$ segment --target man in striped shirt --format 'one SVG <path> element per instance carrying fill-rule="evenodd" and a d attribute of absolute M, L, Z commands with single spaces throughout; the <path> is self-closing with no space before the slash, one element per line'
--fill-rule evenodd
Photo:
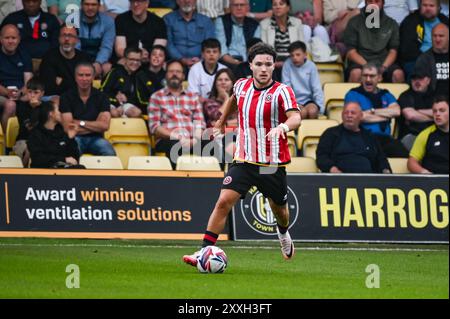
<path fill-rule="evenodd" d="M 300 125 L 301 118 L 293 90 L 285 85 L 274 81 L 272 77 L 275 68 L 276 54 L 273 48 L 262 43 L 253 47 L 250 51 L 248 59 L 253 73 L 253 78 L 239 80 L 235 85 L 233 95 L 226 104 L 222 116 L 217 122 L 215 127 L 216 133 L 223 133 L 227 117 L 237 110 L 239 124 L 234 163 L 230 167 L 228 173 L 223 182 L 222 190 L 218 201 L 209 221 L 203 241 L 203 247 L 216 244 L 217 239 L 224 227 L 229 213 L 238 200 L 244 197 L 252 186 L 256 186 L 261 193 L 268 199 L 271 208 L 277 220 L 277 231 L 281 246 L 282 254 L 285 259 L 291 259 L 294 254 L 294 246 L 288 231 L 289 225 L 289 213 L 287 205 L 287 183 L 285 167 L 290 161 L 290 156 L 286 136 L 289 131 L 297 129 Z M 185 255 L 182 261 L 196 267 L 199 251 L 191 255 Z"/>

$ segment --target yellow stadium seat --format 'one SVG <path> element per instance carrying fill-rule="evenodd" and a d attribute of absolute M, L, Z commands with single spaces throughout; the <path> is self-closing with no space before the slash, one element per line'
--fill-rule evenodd
<path fill-rule="evenodd" d="M 4 155 L 5 147 L 5 138 L 1 124 L 0 125 L 0 155 Z"/>
<path fill-rule="evenodd" d="M 128 165 L 128 170 L 153 170 L 172 171 L 172 166 L 170 161 L 167 157 L 153 156 L 133 156 L 129 158 Z"/>
<path fill-rule="evenodd" d="M 172 12 L 173 10 L 169 8 L 148 8 L 148 11 L 152 13 L 153 13 L 161 18 L 162 18 L 166 15 Z"/>
<path fill-rule="evenodd" d="M 42 61 L 42 59 L 38 59 L 34 58 L 32 60 L 32 66 L 33 74 L 38 75 L 39 73 L 40 66 Z"/>
<path fill-rule="evenodd" d="M 2 155 L 4 156 L 0 156 L 0 168 L 23 168 L 23 164 L 21 159 L 17 156 L 6 156 Z"/>
<path fill-rule="evenodd" d="M 316 64 L 321 82 L 322 86 L 326 83 L 339 83 L 344 82 L 344 68 L 342 63 L 334 62 L 336 63 L 316 63 Z"/>
<path fill-rule="evenodd" d="M 297 142 L 296 144 L 297 139 L 296 135 L 294 131 L 290 131 L 287 135 L 288 145 L 291 157 L 296 157 L 297 155 Z"/>
<path fill-rule="evenodd" d="M 101 80 L 94 80 L 93 83 L 93 87 L 96 89 L 101 89 Z"/>
<path fill-rule="evenodd" d="M 378 87 L 382 89 L 386 89 L 397 99 L 399 98 L 401 94 L 409 89 L 409 85 L 404 83 L 379 83 Z"/>
<path fill-rule="evenodd" d="M 408 174 L 410 173 L 407 166 L 408 159 L 406 158 L 388 158 L 389 163 L 391 167 L 393 175 L 394 174 Z"/>
<path fill-rule="evenodd" d="M 180 156 L 177 161 L 176 170 L 181 171 L 221 171 L 220 165 L 218 160 L 214 157 L 187 156 Z"/>
<path fill-rule="evenodd" d="M 328 107 L 328 112 L 327 110 L 328 115 L 328 119 L 337 121 L 339 124 L 342 123 L 342 117 L 343 105 L 341 106 L 333 105 L 335 106 Z"/>
<path fill-rule="evenodd" d="M 16 117 L 12 117 L 8 119 L 8 121 L 6 133 L 6 146 L 7 148 L 11 148 L 15 145 L 17 136 L 18 136 L 19 130 L 19 125 L 18 118 Z"/>
<path fill-rule="evenodd" d="M 122 170 L 123 166 L 121 161 L 119 157 L 115 156 L 82 156 L 80 159 L 80 164 L 85 166 L 88 169 L 111 169 Z"/>
<path fill-rule="evenodd" d="M 353 88 L 360 86 L 360 84 L 358 83 L 327 83 L 323 86 L 324 92 L 325 105 L 327 108 L 329 104 L 335 102 L 339 102 L 338 103 L 343 105 L 343 102 L 348 91 L 352 89 Z"/>
<path fill-rule="evenodd" d="M 338 125 L 338 122 L 333 120 L 303 120 L 299 129 L 298 134 L 297 145 L 298 149 L 302 151 L 304 157 L 310 157 L 315 159 L 316 157 L 315 151 L 319 142 L 320 137 L 326 129 Z"/>
<path fill-rule="evenodd" d="M 124 167 L 128 167 L 128 160 L 130 156 L 150 156 L 151 143 L 146 123 L 142 118 L 115 118 L 111 119 L 109 131 L 105 132 L 105 137 L 113 146 L 117 155 L 121 160 Z"/>
<path fill-rule="evenodd" d="M 286 171 L 289 173 L 316 173 L 318 172 L 318 168 L 317 168 L 315 159 L 308 157 L 297 157 L 291 159 L 291 163 L 286 167 Z"/>

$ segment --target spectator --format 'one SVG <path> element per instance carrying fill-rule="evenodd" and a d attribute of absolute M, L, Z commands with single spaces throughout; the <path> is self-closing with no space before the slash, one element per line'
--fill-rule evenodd
<path fill-rule="evenodd" d="M 448 27 L 448 18 L 445 16 L 439 13 L 439 0 L 422 0 L 420 6 L 420 10 L 416 11 L 405 18 L 400 27 L 400 41 L 399 60 L 408 77 L 413 69 L 417 59 L 423 53 L 429 50 L 432 46 L 432 30 L 438 23 L 445 23 Z"/>
<path fill-rule="evenodd" d="M 16 101 L 20 99 L 25 93 L 25 85 L 32 76 L 32 64 L 31 57 L 27 54 L 26 50 L 21 49 L 19 46 L 21 40 L 19 31 L 15 25 L 4 25 L 1 30 L 0 35 L 1 50 L 0 51 L 0 102 L 1 126 L 6 130 L 8 119 L 15 115 L 16 105 Z"/>
<path fill-rule="evenodd" d="M 225 14 L 229 13 L 229 0 L 197 0 L 197 9 L 199 13 L 209 17 L 214 20 L 221 16 L 225 15 Z"/>
<path fill-rule="evenodd" d="M 190 69 L 188 79 L 189 86 L 187 91 L 197 94 L 201 97 L 201 102 L 208 98 L 212 89 L 215 76 L 219 70 L 226 68 L 224 65 L 218 62 L 221 55 L 221 49 L 220 42 L 216 39 L 208 39 L 202 42 L 202 61 L 197 63 Z"/>
<path fill-rule="evenodd" d="M 232 94 L 235 81 L 235 77 L 230 69 L 223 69 L 218 71 L 215 78 L 209 98 L 203 102 L 203 111 L 207 128 L 213 128 L 221 116 L 226 102 Z M 238 121 L 237 112 L 227 119 L 226 128 L 227 128 L 225 137 L 221 140 L 224 147 L 224 154 L 226 154 L 227 158 L 232 159 L 234 154 L 234 144 L 236 136 L 234 131 L 238 126 Z"/>
<path fill-rule="evenodd" d="M 230 13 L 216 20 L 216 34 L 217 38 L 221 43 L 222 59 L 224 64 L 233 69 L 242 62 L 247 62 L 247 51 L 246 53 L 247 43 L 253 38 L 261 38 L 261 30 L 257 21 L 247 17 L 249 10 L 249 0 L 230 0 Z"/>
<path fill-rule="evenodd" d="M 289 56 L 289 45 L 294 42 L 299 41 L 304 41 L 304 29 L 301 20 L 294 17 L 290 17 L 289 14 L 291 4 L 291 0 L 272 0 L 273 16 L 264 20 L 260 23 L 262 39 L 264 43 L 268 44 L 275 48 L 277 55 L 276 68 L 281 69 L 283 67 L 283 63 Z"/>
<path fill-rule="evenodd" d="M 320 138 L 316 154 L 316 162 L 319 169 L 324 173 L 362 173 L 367 174 L 376 173 L 391 174 L 391 169 L 389 163 L 375 136 L 370 132 L 361 127 L 361 123 L 364 116 L 359 104 L 355 102 L 350 102 L 346 104 L 342 113 L 342 124 L 338 126 L 327 129 Z"/>
<path fill-rule="evenodd" d="M 426 69 L 420 70 L 416 68 L 411 77 L 411 86 L 409 90 L 405 92 L 403 92 L 399 98 L 399 104 L 402 110 L 402 115 L 399 124 L 400 129 L 399 136 L 407 149 L 410 150 L 417 135 L 423 130 L 431 125 L 433 121 L 433 114 L 432 110 L 433 98 L 433 93 L 430 87 L 431 79 L 431 72 Z"/>
<path fill-rule="evenodd" d="M 419 56 L 415 67 L 418 68 L 431 70 L 432 73 L 431 78 L 431 86 L 435 95 L 440 95 L 449 96 L 449 57 L 448 53 L 449 45 L 449 30 L 447 25 L 443 24 L 439 24 L 434 27 L 432 32 L 433 44 L 432 48 Z"/>
<path fill-rule="evenodd" d="M 130 8 L 131 1 L 127 0 L 101 0 L 101 4 L 100 11 L 105 13 L 114 19 L 119 15 L 124 13 L 128 11 Z"/>
<path fill-rule="evenodd" d="M 411 151 L 408 163 L 408 168 L 412 173 L 419 174 L 449 174 L 449 103 L 447 97 L 437 97 L 433 105 L 433 112 L 434 124 L 420 133 L 417 138 Z"/>
<path fill-rule="evenodd" d="M 200 61 L 201 53 L 201 45 L 203 41 L 209 38 L 215 38 L 215 32 L 214 25 L 210 18 L 196 12 L 195 0 L 177 0 L 177 4 L 179 5 L 179 9 L 165 16 L 164 19 L 167 28 L 169 56 L 173 59 L 177 59 L 182 61 L 185 67 L 191 68 L 196 63 Z"/>
<path fill-rule="evenodd" d="M 385 0 L 385 4 L 384 8 L 387 15 L 393 19 L 400 25 L 405 18 L 409 15 L 414 13 L 418 8 L 418 0 Z"/>
<path fill-rule="evenodd" d="M 250 64 L 247 62 L 242 62 L 235 68 L 234 73 L 236 79 L 247 78 L 247 79 L 253 77 L 253 72 L 250 67 Z M 252 47 L 259 43 L 262 43 L 262 40 L 258 38 L 251 38 L 247 43 L 247 56 Z M 275 72 L 273 74 L 273 79 L 280 82 L 281 80 L 281 76 Z"/>
<path fill-rule="evenodd" d="M 250 5 L 250 10 L 247 15 L 247 17 L 261 21 L 272 16 L 272 1 L 270 0 L 251 0 L 249 1 Z"/>
<path fill-rule="evenodd" d="M 125 47 L 137 47 L 143 50 L 143 63 L 147 63 L 149 58 L 149 52 L 154 45 L 158 45 L 167 46 L 167 35 L 166 26 L 163 19 L 160 18 L 154 14 L 147 11 L 149 0 L 130 0 L 130 11 L 121 14 L 115 19 L 116 28 L 115 53 L 119 59 L 123 58 Z"/>
<path fill-rule="evenodd" d="M 362 70 L 362 86 L 351 90 L 345 95 L 345 103 L 354 102 L 358 103 L 363 111 L 362 127 L 373 133 L 377 138 L 383 150 L 387 157 L 408 157 L 408 152 L 400 141 L 396 140 L 391 137 L 391 122 L 393 118 L 400 116 L 400 108 L 394 96 L 389 91 L 378 88 L 378 84 L 381 80 L 381 70 L 374 64 L 366 64 Z"/>
<path fill-rule="evenodd" d="M 48 0 L 48 12 L 56 16 L 59 20 L 61 24 L 68 23 L 66 20 L 69 14 L 74 13 L 75 11 L 80 9 L 81 0 Z"/>
<path fill-rule="evenodd" d="M 345 57 L 346 50 L 343 41 L 343 34 L 345 30 L 350 19 L 360 13 L 358 6 L 361 0 L 323 0 L 323 6 L 324 22 L 330 26 L 330 43 L 336 47 L 340 52 L 342 57 Z"/>
<path fill-rule="evenodd" d="M 148 68 L 142 68 L 138 72 L 136 76 L 138 96 L 140 105 L 141 112 L 144 114 L 147 113 L 147 108 L 150 97 L 157 91 L 162 89 L 164 86 L 166 72 L 164 68 L 166 59 L 166 48 L 159 45 L 155 45 L 152 49 L 150 53 L 150 62 Z"/>
<path fill-rule="evenodd" d="M 96 155 L 115 156 L 116 154 L 111 144 L 103 138 L 103 133 L 109 129 L 110 120 L 111 116 L 110 111 L 110 104 L 107 96 L 98 90 L 92 87 L 95 70 L 91 63 L 79 63 L 75 69 L 75 75 L 76 87 L 68 91 L 61 96 L 60 107 L 62 115 L 62 123 L 65 131 L 69 134 L 72 129 L 76 131 L 76 140 L 80 150 L 80 154 L 90 153 Z"/>
<path fill-rule="evenodd" d="M 23 9 L 23 5 L 21 0 L 12 1 L 10 0 L 0 0 L 0 24 L 6 16 L 13 12 L 18 11 Z M 42 0 L 41 4 L 41 8 L 43 11 L 47 11 L 47 2 L 46 0 Z"/>
<path fill-rule="evenodd" d="M 360 14 L 354 17 L 350 20 L 344 33 L 344 42 L 348 50 L 347 56 L 348 62 L 348 66 L 349 82 L 361 82 L 361 67 L 368 63 L 375 63 L 381 66 L 384 81 L 389 82 L 400 83 L 404 82 L 404 74 L 400 67 L 395 64 L 397 57 L 397 52 L 399 45 L 399 28 L 396 22 L 385 14 L 383 10 L 384 0 L 365 0 L 366 7 L 362 9 Z M 378 28 L 366 23 L 369 15 L 374 14 L 374 10 L 380 15 Z"/>
<path fill-rule="evenodd" d="M 111 64 L 109 61 L 112 56 L 114 40 L 116 34 L 114 20 L 109 16 L 104 13 L 99 12 L 100 6 L 99 0 L 81 0 L 82 8 L 80 15 L 80 41 L 77 48 L 89 55 L 95 68 L 97 77 L 100 78 L 111 70 Z"/>
<path fill-rule="evenodd" d="M 61 113 L 58 108 L 58 106 L 51 103 L 47 103 L 42 105 L 39 110 L 39 121 L 37 126 L 33 129 L 27 142 L 31 157 L 31 168 L 76 168 L 80 169 L 85 167 L 79 164 L 80 155 L 77 143 L 74 138 L 76 134 L 76 130 L 72 126 L 66 134 L 61 124 Z"/>
<path fill-rule="evenodd" d="M 328 32 L 323 25 L 323 0 L 304 0 L 300 1 L 292 1 L 291 14 L 295 16 L 301 20 L 304 26 L 305 34 L 305 41 L 307 44 L 314 35 L 319 38 L 326 44 L 330 44 L 330 40 Z"/>
<path fill-rule="evenodd" d="M 319 113 L 324 113 L 324 96 L 317 68 L 315 64 L 307 59 L 306 45 L 302 42 L 298 41 L 291 44 L 289 48 L 290 57 L 283 66 L 283 71 L 282 82 L 287 85 L 293 88 L 297 101 L 300 106 L 301 116 L 302 119 L 314 119 L 318 118 Z"/>
<path fill-rule="evenodd" d="M 44 82 L 45 86 L 46 96 L 44 100 L 50 100 L 59 105 L 59 98 L 62 94 L 76 86 L 75 77 L 75 66 L 81 62 L 89 62 L 90 60 L 88 55 L 74 48 L 78 42 L 78 30 L 72 26 L 63 25 L 60 30 L 59 41 L 59 47 L 48 51 L 42 60 L 40 67 L 40 76 Z"/>
<path fill-rule="evenodd" d="M 138 95 L 136 79 L 136 74 L 141 66 L 142 52 L 140 49 L 131 47 L 125 50 L 125 60 L 123 65 L 119 64 L 108 73 L 105 80 L 102 85 L 102 91 L 108 96 L 111 106 L 111 115 L 113 118 L 122 117 L 136 118 L 140 117 L 142 113 L 139 107 L 140 105 Z"/>
<path fill-rule="evenodd" d="M 167 88 L 158 91 L 152 96 L 148 107 L 149 125 L 150 133 L 155 135 L 156 139 L 155 152 L 164 152 L 171 161 L 174 168 L 180 151 L 190 151 L 196 146 L 200 146 L 202 134 L 202 130 L 206 127 L 199 97 L 195 93 L 186 92 L 183 88 L 182 84 L 185 78 L 183 66 L 181 62 L 176 60 L 168 63 L 166 76 Z"/>
<path fill-rule="evenodd" d="M 16 114 L 19 125 L 19 130 L 13 150 L 15 154 L 21 158 L 24 167 L 28 167 L 30 156 L 27 146 L 27 142 L 31 130 L 37 125 L 39 109 L 41 105 L 50 102 L 42 102 L 42 98 L 44 95 L 44 83 L 35 77 L 27 81 L 27 98 L 28 102 L 18 101 L 17 105 Z"/>
<path fill-rule="evenodd" d="M 447 0 L 441 0 L 441 13 L 447 17 L 448 19 L 449 15 L 449 1 Z"/>
<path fill-rule="evenodd" d="M 42 11 L 40 7 L 41 3 L 41 0 L 22 0 L 24 9 L 10 14 L 4 19 L 2 26 L 9 24 L 13 24 L 20 30 L 21 40 L 21 45 L 30 56 L 34 59 L 41 59 L 49 49 L 58 47 L 58 38 L 60 25 L 57 19 L 54 15 Z"/>

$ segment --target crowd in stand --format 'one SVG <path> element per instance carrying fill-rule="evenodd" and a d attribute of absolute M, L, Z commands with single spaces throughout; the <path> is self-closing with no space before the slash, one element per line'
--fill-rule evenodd
<path fill-rule="evenodd" d="M 362 84 L 346 93 L 341 125 L 326 131 L 322 137 L 317 152 L 317 163 L 322 172 L 343 172 L 388 173 L 390 169 L 387 157 L 409 158 L 408 167 L 412 173 L 448 173 L 448 146 L 448 94 L 449 62 L 448 1 L 432 0 L 49 0 L 0 0 L 0 106 L 1 126 L 6 129 L 9 117 L 18 116 L 20 128 L 14 151 L 27 166 L 31 155 L 33 167 L 52 167 L 66 163 L 76 167 L 80 155 L 87 153 L 98 155 L 115 155 L 114 149 L 102 135 L 109 129 L 110 119 L 116 117 L 147 118 L 150 133 L 155 136 L 157 152 L 163 152 L 174 161 L 173 146 L 178 143 L 182 149 L 203 149 L 205 143 L 204 129 L 213 127 L 220 115 L 224 103 L 233 92 L 233 84 L 238 79 L 252 75 L 247 59 L 247 50 L 260 42 L 272 45 L 278 54 L 273 78 L 294 88 L 302 119 L 316 119 L 325 115 L 324 95 L 316 63 L 342 61 L 345 65 L 345 80 Z M 390 91 L 378 88 L 380 82 L 409 83 L 411 88 L 396 99 Z M 233 138 L 220 143 L 224 153 L 233 154 Z M 397 119 L 400 127 L 398 139 L 393 137 L 390 124 L 392 119 Z M 168 8 L 172 11 L 162 18 L 150 12 L 152 8 Z M 238 125 L 234 117 L 227 124 L 231 135 Z M 93 88 L 94 80 L 102 82 L 99 89 Z M 57 152 L 60 156 L 50 156 L 49 151 Z"/>

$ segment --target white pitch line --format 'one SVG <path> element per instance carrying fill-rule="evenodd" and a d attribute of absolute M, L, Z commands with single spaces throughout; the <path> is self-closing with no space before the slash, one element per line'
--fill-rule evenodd
<path fill-rule="evenodd" d="M 183 249 L 198 249 L 198 246 L 161 245 L 129 245 L 99 244 L 37 244 L 15 243 L 0 243 L 0 247 L 63 247 L 108 248 L 160 248 Z M 297 247 L 297 250 L 304 251 L 362 251 L 385 252 L 444 252 L 449 250 L 410 248 L 352 248 L 330 247 Z M 250 246 L 238 246 L 234 247 L 227 247 L 233 249 L 251 249 L 274 250 L 278 250 L 278 247 Z"/>

